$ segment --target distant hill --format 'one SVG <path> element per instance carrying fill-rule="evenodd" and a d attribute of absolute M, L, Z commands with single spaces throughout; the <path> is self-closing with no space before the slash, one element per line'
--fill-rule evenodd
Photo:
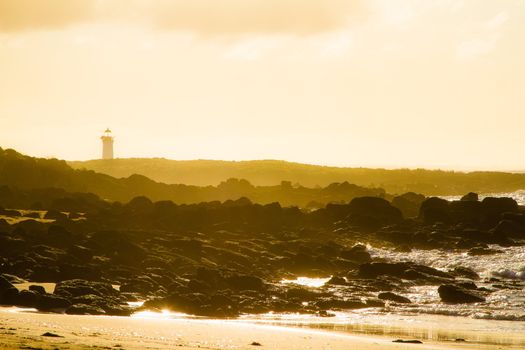
<path fill-rule="evenodd" d="M 181 184 L 167 184 L 155 181 L 143 175 L 131 174 L 126 177 L 119 178 L 86 169 L 74 169 L 63 160 L 37 158 L 24 155 L 10 149 L 5 150 L 0 148 L 0 206 L 26 205 L 36 196 L 38 200 L 48 202 L 64 195 L 62 191 L 34 191 L 45 189 L 60 189 L 70 193 L 92 193 L 105 200 L 127 202 L 138 196 L 145 196 L 154 201 L 170 200 L 178 204 L 233 200 L 245 197 L 256 203 L 263 204 L 277 202 L 284 206 L 321 207 L 330 202 L 347 202 L 356 197 L 367 196 L 386 196 L 385 191 L 379 188 L 367 188 L 354 185 L 347 182 L 333 183 L 325 187 L 313 188 L 295 186 L 290 182 L 283 181 L 273 186 L 255 186 L 243 179 L 229 178 L 215 186 L 196 186 Z M 87 198 L 92 202 L 97 201 L 92 197 L 79 196 L 83 199 Z M 77 200 L 79 195 L 72 199 Z"/>
<path fill-rule="evenodd" d="M 407 192 L 415 192 L 427 195 L 461 195 L 471 191 L 480 193 L 503 192 L 511 192 L 525 188 L 525 174 L 498 172 L 463 172 L 417 169 L 398 169 L 394 170 L 380 169 L 331 167 L 296 163 L 274 160 L 238 161 L 193 160 L 189 161 L 180 161 L 161 158 L 128 158 L 130 159 L 97 160 L 68 162 L 72 167 L 78 169 L 87 169 L 117 177 L 127 177 L 133 174 L 139 174 L 160 182 L 172 184 L 180 183 L 190 185 L 203 186 L 216 185 L 228 178 L 242 178 L 257 186 L 271 186 L 278 185 L 284 180 L 307 187 L 326 186 L 335 182 L 347 182 L 366 187 L 382 187 L 389 193 L 399 194 Z"/>

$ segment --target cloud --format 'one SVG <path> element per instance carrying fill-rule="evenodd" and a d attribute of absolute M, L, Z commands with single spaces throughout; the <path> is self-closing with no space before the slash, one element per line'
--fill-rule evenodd
<path fill-rule="evenodd" d="M 113 0 L 109 1 L 99 0 L 0 0 L 0 31 L 13 31 L 47 29 L 56 29 L 86 21 L 111 20 L 151 26 L 155 29 L 193 32 L 203 35 L 233 35 L 249 33 L 259 33 L 263 34 L 284 33 L 302 35 L 330 31 L 345 25 L 350 20 L 362 16 L 365 12 L 360 0 Z"/>
<path fill-rule="evenodd" d="M 267 36 L 263 37 L 259 37 L 243 40 L 234 44 L 228 49 L 224 56 L 224 58 L 228 60 L 245 61 L 254 61 L 260 59 L 265 53 L 282 45 L 286 40 L 286 38 L 272 37 Z"/>
<path fill-rule="evenodd" d="M 485 24 L 488 29 L 495 30 L 502 26 L 508 20 L 510 16 L 509 15 L 506 11 L 502 11 L 488 21 Z"/>
<path fill-rule="evenodd" d="M 238 34 L 249 33 L 278 33 L 313 34 L 321 32 L 330 31 L 345 25 L 348 20 L 359 18 L 365 11 L 359 0 L 223 0 L 219 1 L 215 0 L 160 0 L 150 3 L 153 22 L 161 28 L 166 29 L 194 31 L 204 35 Z"/>
<path fill-rule="evenodd" d="M 97 3 L 92 0 L 0 0 L 0 31 L 11 32 L 40 29 L 50 29 L 59 28 L 76 23 L 92 19 L 95 13 Z"/>
<path fill-rule="evenodd" d="M 457 49 L 457 55 L 458 59 L 465 61 L 473 59 L 479 56 L 487 55 L 493 51 L 496 47 L 499 38 L 498 35 L 492 35 L 485 39 L 474 39 L 460 43 Z"/>

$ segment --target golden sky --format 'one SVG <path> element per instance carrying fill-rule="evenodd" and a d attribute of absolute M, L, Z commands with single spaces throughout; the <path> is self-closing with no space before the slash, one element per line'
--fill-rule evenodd
<path fill-rule="evenodd" d="M 71 0 L 0 0 L 0 147 L 11 147 L 28 154 L 74 160 L 100 158 L 100 136 L 107 126 L 114 131 L 116 157 L 163 157 L 175 159 L 276 159 L 341 166 L 420 167 L 455 169 L 525 169 L 525 1 L 511 0 Z"/>

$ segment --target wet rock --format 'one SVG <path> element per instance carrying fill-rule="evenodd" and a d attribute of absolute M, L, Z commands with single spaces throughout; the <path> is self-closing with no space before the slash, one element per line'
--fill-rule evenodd
<path fill-rule="evenodd" d="M 439 281 L 452 280 L 453 276 L 442 271 L 429 267 L 408 262 L 392 263 L 382 263 L 378 262 L 376 263 L 368 263 L 360 265 L 358 273 L 360 277 L 369 278 L 375 278 L 382 275 L 391 276 L 411 280 L 415 280 L 419 279 L 434 283 Z"/>
<path fill-rule="evenodd" d="M 8 216 L 13 217 L 17 217 L 21 216 L 21 214 L 20 212 L 16 210 L 6 209 L 0 207 L 0 215 Z"/>
<path fill-rule="evenodd" d="M 226 278 L 226 283 L 232 288 L 238 290 L 247 290 L 264 291 L 265 287 L 264 282 L 259 277 L 246 275 L 237 275 Z"/>
<path fill-rule="evenodd" d="M 151 278 L 147 276 L 143 275 L 136 278 L 128 280 L 120 286 L 120 291 L 128 293 L 138 293 L 142 295 L 146 295 L 151 294 L 159 290 L 159 284 Z"/>
<path fill-rule="evenodd" d="M 362 263 L 368 262 L 372 260 L 370 254 L 367 250 L 366 246 L 361 244 L 358 244 L 349 249 L 343 250 L 341 251 L 340 256 L 342 258 L 352 261 Z"/>
<path fill-rule="evenodd" d="M 331 285 L 346 285 L 348 284 L 347 280 L 343 277 L 336 276 L 332 276 L 326 283 L 326 284 Z"/>
<path fill-rule="evenodd" d="M 9 288 L 0 293 L 0 304 L 9 305 L 15 305 L 17 302 L 19 294 L 19 291 L 15 288 Z"/>
<path fill-rule="evenodd" d="M 460 277 L 462 277 L 474 280 L 477 280 L 481 277 L 475 271 L 469 268 L 463 267 L 458 266 L 451 270 L 449 272 L 455 276 Z"/>
<path fill-rule="evenodd" d="M 107 296 L 115 297 L 119 297 L 119 291 L 113 288 L 111 284 L 103 282 L 98 282 L 88 281 L 80 279 L 75 279 L 71 280 L 62 281 L 56 284 L 54 292 L 55 295 L 59 295 L 70 296 L 74 297 L 91 294 L 99 296 L 109 297 Z"/>
<path fill-rule="evenodd" d="M 449 203 L 449 212 L 450 220 L 454 223 L 467 223 L 475 226 L 479 225 L 483 222 L 484 218 L 482 210 L 482 204 L 477 201 L 453 201 Z"/>
<path fill-rule="evenodd" d="M 34 291 L 40 294 L 45 294 L 46 292 L 45 288 L 43 286 L 39 285 L 30 285 L 28 289 L 31 291 Z"/>
<path fill-rule="evenodd" d="M 172 294 L 165 298 L 147 300 L 144 304 L 144 308 L 166 308 L 172 310 L 199 316 L 220 317 L 237 317 L 239 314 L 238 304 L 231 298 L 227 295 L 223 294 L 208 295 L 200 293 L 188 293 L 184 294 Z"/>
<path fill-rule="evenodd" d="M 64 221 L 68 219 L 67 215 L 59 211 L 55 210 L 48 210 L 44 216 L 44 219 L 49 219 L 59 221 Z"/>
<path fill-rule="evenodd" d="M 337 309 L 341 310 L 350 309 L 357 309 L 371 307 L 367 303 L 360 300 L 355 299 L 353 300 L 337 298 L 338 297 L 330 297 L 326 298 L 321 298 L 314 303 L 319 308 L 324 310 L 328 309 L 333 310 Z"/>
<path fill-rule="evenodd" d="M 336 315 L 336 314 L 329 312 L 325 310 L 321 310 L 316 314 L 320 317 L 335 317 Z"/>
<path fill-rule="evenodd" d="M 18 293 L 18 294 L 13 304 L 17 306 L 26 307 L 36 307 L 41 297 L 41 294 L 35 291 L 27 290 L 23 290 Z"/>
<path fill-rule="evenodd" d="M 419 217 L 427 224 L 431 224 L 439 222 L 447 223 L 451 221 L 449 209 L 449 202 L 443 199 L 436 197 L 432 197 L 425 200 L 421 205 Z"/>
<path fill-rule="evenodd" d="M 31 272 L 27 279 L 36 282 L 57 282 L 60 278 L 60 271 L 57 265 L 41 264 L 36 264 L 31 267 Z"/>
<path fill-rule="evenodd" d="M 400 343 L 417 344 L 422 344 L 423 342 L 419 340 L 411 340 L 395 339 L 397 340 L 393 340 L 392 342 L 396 343 Z"/>
<path fill-rule="evenodd" d="M 492 229 L 493 234 L 499 237 L 525 238 L 525 225 L 515 220 L 505 219 L 500 221 L 497 226 Z M 513 213 L 508 213 L 507 218 L 514 216 L 514 219 L 518 215 Z"/>
<path fill-rule="evenodd" d="M 51 225 L 48 229 L 47 240 L 48 244 L 55 247 L 66 247 L 70 245 L 73 241 L 73 237 L 72 233 L 62 226 L 56 225 Z"/>
<path fill-rule="evenodd" d="M 415 192 L 410 192 L 394 197 L 392 200 L 392 205 L 400 210 L 405 218 L 410 218 L 417 217 L 422 203 L 425 199 L 424 195 L 413 193 Z"/>
<path fill-rule="evenodd" d="M 376 298 L 367 298 L 365 302 L 366 306 L 369 307 L 374 307 L 381 308 L 385 306 L 385 302 L 383 300 Z"/>
<path fill-rule="evenodd" d="M 14 295 L 15 297 L 18 293 L 18 291 L 5 277 L 1 276 L 0 275 L 0 304 L 11 304 L 12 300 Z"/>
<path fill-rule="evenodd" d="M 384 199 L 376 197 L 359 197 L 353 199 L 348 206 L 348 215 L 345 220 L 352 225 L 353 225 L 367 229 L 376 229 L 389 224 L 399 223 L 404 219 L 400 210 L 392 205 Z"/>
<path fill-rule="evenodd" d="M 473 192 L 470 192 L 462 196 L 460 200 L 463 201 L 475 201 L 475 202 L 479 200 L 479 198 L 478 194 Z"/>
<path fill-rule="evenodd" d="M 49 337 L 64 337 L 57 334 L 49 332 L 46 332 L 44 333 L 40 336 Z"/>
<path fill-rule="evenodd" d="M 399 303 L 411 303 L 411 300 L 407 298 L 396 294 L 391 292 L 382 292 L 384 293 L 379 293 L 378 296 L 379 299 L 393 301 Z"/>
<path fill-rule="evenodd" d="M 14 275 L 4 273 L 0 275 L 0 276 L 4 278 L 12 284 L 24 283 L 28 282 L 26 280 Z"/>
<path fill-rule="evenodd" d="M 76 315 L 104 315 L 105 311 L 101 308 L 96 306 L 83 304 L 74 304 L 72 305 L 66 309 L 65 313 L 67 314 Z"/>
<path fill-rule="evenodd" d="M 317 299 L 320 295 L 320 293 L 309 288 L 303 287 L 290 287 L 286 292 L 286 298 L 296 298 L 302 301 L 309 301 Z"/>
<path fill-rule="evenodd" d="M 498 217 L 504 213 L 509 212 L 514 212 L 514 213 L 518 212 L 518 205 L 516 201 L 512 198 L 504 197 L 494 198 L 496 197 L 487 197 L 482 200 L 482 207 L 484 212 L 490 219 Z"/>
<path fill-rule="evenodd" d="M 441 285 L 438 289 L 439 296 L 443 302 L 455 304 L 466 303 L 471 303 L 484 302 L 485 298 L 472 292 L 457 286 L 451 285 Z"/>
<path fill-rule="evenodd" d="M 41 311 L 62 311 L 68 308 L 72 304 L 65 298 L 50 294 L 43 294 L 40 298 L 36 306 L 37 309 Z"/>
<path fill-rule="evenodd" d="M 92 250 L 86 247 L 78 245 L 74 245 L 68 248 L 68 254 L 74 257 L 80 261 L 80 262 L 85 263 L 90 262 L 93 256 L 93 254 Z"/>

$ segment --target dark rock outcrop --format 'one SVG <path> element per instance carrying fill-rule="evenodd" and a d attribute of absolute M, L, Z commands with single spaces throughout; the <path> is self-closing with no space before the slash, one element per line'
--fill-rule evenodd
<path fill-rule="evenodd" d="M 401 296 L 391 292 L 384 292 L 378 294 L 378 298 L 382 300 L 386 300 L 393 301 L 399 303 L 411 303 L 411 301 L 410 299 L 403 296 Z"/>
<path fill-rule="evenodd" d="M 446 284 L 448 285 L 442 285 L 438 288 L 438 292 L 440 297 L 443 302 L 455 304 L 484 302 L 485 298 L 469 290 L 457 286 Z"/>

